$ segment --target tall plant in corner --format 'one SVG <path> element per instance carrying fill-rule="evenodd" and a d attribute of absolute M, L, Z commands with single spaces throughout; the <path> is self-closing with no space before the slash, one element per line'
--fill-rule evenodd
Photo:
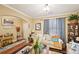
<path fill-rule="evenodd" d="M 73 23 L 78 23 L 79 17 L 77 14 L 71 14 L 68 18 L 68 20 L 71 22 L 69 23 L 75 24 Z"/>

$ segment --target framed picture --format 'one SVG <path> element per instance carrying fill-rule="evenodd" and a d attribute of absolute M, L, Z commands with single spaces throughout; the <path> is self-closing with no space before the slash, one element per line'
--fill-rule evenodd
<path fill-rule="evenodd" d="M 2 18 L 2 25 L 5 26 L 12 26 L 14 23 L 12 19 L 8 18 Z"/>
<path fill-rule="evenodd" d="M 35 26 L 35 30 L 41 30 L 41 23 L 36 23 Z"/>

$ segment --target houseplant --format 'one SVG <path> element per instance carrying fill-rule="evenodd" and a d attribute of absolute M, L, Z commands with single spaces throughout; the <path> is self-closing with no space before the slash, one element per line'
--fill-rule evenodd
<path fill-rule="evenodd" d="M 79 17 L 77 14 L 71 14 L 68 18 L 69 22 L 72 24 L 78 23 Z"/>
<path fill-rule="evenodd" d="M 39 37 L 36 41 L 36 42 L 34 46 L 35 55 L 36 54 L 40 53 L 39 52 Z"/>
<path fill-rule="evenodd" d="M 40 54 L 42 51 L 44 47 L 42 43 L 39 39 L 39 37 L 38 37 L 34 46 L 35 55 L 36 54 Z"/>

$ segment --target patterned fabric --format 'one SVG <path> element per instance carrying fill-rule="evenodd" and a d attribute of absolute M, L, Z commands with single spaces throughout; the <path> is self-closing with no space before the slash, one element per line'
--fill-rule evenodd
<path fill-rule="evenodd" d="M 52 38 L 52 42 L 59 42 L 59 38 Z"/>

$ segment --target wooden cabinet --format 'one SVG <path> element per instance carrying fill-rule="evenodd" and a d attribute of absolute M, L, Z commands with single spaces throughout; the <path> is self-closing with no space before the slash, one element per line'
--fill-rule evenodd
<path fill-rule="evenodd" d="M 0 48 L 1 48 L 8 45 L 12 43 L 13 39 L 13 34 L 8 34 L 10 35 L 1 35 L 0 38 Z"/>
<path fill-rule="evenodd" d="M 2 43 L 3 35 L 0 35 L 0 49 L 2 47 Z"/>

